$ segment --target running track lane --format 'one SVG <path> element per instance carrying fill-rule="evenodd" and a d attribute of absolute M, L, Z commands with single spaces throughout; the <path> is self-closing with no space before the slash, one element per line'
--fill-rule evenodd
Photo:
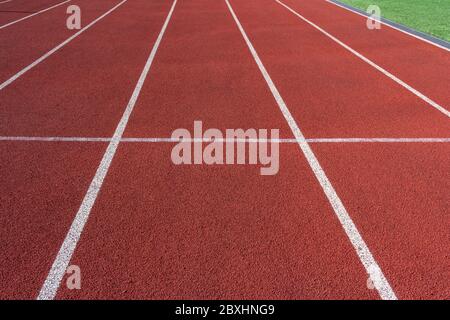
<path fill-rule="evenodd" d="M 348 45 L 429 97 L 440 104 L 450 108 L 450 97 L 448 88 L 450 83 L 450 52 L 427 43 L 384 25 L 378 30 L 369 30 L 366 26 L 367 19 L 357 14 L 348 11 L 323 0 L 280 0 L 290 7 L 335 36 Z"/>
<path fill-rule="evenodd" d="M 0 159 L 2 181 L 1 200 L 1 235 L 0 278 L 2 287 L 1 298 L 35 298 L 38 293 L 79 206 L 105 149 L 105 143 L 90 143 L 86 144 L 68 143 L 11 142 L 3 141 L 0 144 L 2 159 Z M 108 81 L 99 82 L 96 88 L 100 91 L 110 90 L 118 100 L 92 104 L 101 118 L 107 118 L 114 109 L 123 109 L 123 105 L 132 92 L 131 79 L 123 79 L 124 75 L 131 77 L 136 81 L 145 59 L 140 59 L 140 55 L 131 56 L 129 52 L 148 51 L 163 22 L 168 9 L 162 1 L 151 5 L 143 1 L 133 1 L 116 19 L 104 20 L 105 28 L 99 28 L 97 36 L 99 47 L 87 45 L 92 42 L 79 41 L 85 46 L 74 49 L 82 55 L 74 60 L 78 62 L 78 68 L 89 70 L 89 60 L 102 61 L 106 64 L 110 63 L 109 68 L 95 69 L 83 75 L 83 81 L 89 83 L 98 81 L 99 76 L 108 77 Z M 41 93 L 44 97 L 35 101 L 37 92 L 30 92 L 29 100 L 35 103 L 32 107 L 40 107 L 49 119 L 52 109 L 41 101 L 50 100 L 53 95 L 60 95 L 65 86 L 60 84 L 59 91 L 53 86 L 44 87 Z M 58 123 L 52 123 L 62 128 L 71 125 L 71 118 L 81 117 L 80 109 L 74 110 L 72 115 L 68 114 Z M 69 62 L 58 58 L 55 66 L 43 68 L 44 74 L 58 70 L 58 61 L 60 66 Z M 113 50 L 102 50 L 102 37 L 117 45 Z M 154 15 L 150 22 L 147 17 L 133 18 L 133 22 L 127 17 L 135 17 L 146 10 Z M 126 58 L 128 62 L 125 67 L 115 68 L 113 63 Z M 42 132 L 39 127 L 29 127 L 31 134 L 38 135 Z M 8 129 L 18 130 L 15 126 L 18 122 L 8 122 Z M 87 92 L 80 90 L 81 95 L 70 98 L 81 100 Z M 23 78 L 28 80 L 39 67 Z M 75 51 L 69 50 L 59 56 L 69 55 Z M 1 93 L 6 92 L 18 83 L 14 83 Z M 55 56 L 47 60 L 50 64 Z M 119 22 L 123 28 L 116 28 Z M 14 111 L 13 103 L 9 110 Z M 15 115 L 11 113 L 11 118 L 16 119 Z"/>
<path fill-rule="evenodd" d="M 448 167 L 450 162 L 447 145 L 397 144 L 379 145 L 375 144 L 347 145 L 312 145 L 320 160 L 324 159 L 324 168 L 327 173 L 331 170 L 330 178 L 336 186 L 338 194 L 343 193 L 343 201 L 348 205 L 348 209 L 357 226 L 361 226 L 362 237 L 368 237 L 367 243 L 370 248 L 375 247 L 373 253 L 400 298 L 448 298 L 448 275 L 449 257 L 447 248 L 449 244 L 448 225 L 442 214 L 448 211 Z M 271 73 L 283 95 L 283 85 L 281 73 L 276 76 Z M 254 40 L 264 33 L 260 27 L 260 33 L 254 32 Z M 276 60 L 267 55 L 265 61 Z M 265 35 L 264 40 L 275 41 Z M 247 30 L 251 28 L 252 23 L 248 22 Z M 355 134 L 355 136 L 362 136 L 364 132 Z M 261 46 L 260 55 L 265 50 Z M 275 11 L 267 10 L 272 15 Z M 274 47 L 279 48 L 279 42 Z M 253 18 L 253 25 L 257 23 Z"/>
<path fill-rule="evenodd" d="M 366 144 L 314 144 L 313 148 L 334 185 L 371 250 L 400 299 L 450 299 L 450 221 L 449 217 L 450 207 L 450 147 L 449 143 L 439 144 L 404 143 L 382 144 Z"/>
<path fill-rule="evenodd" d="M 154 41 L 169 9 L 169 4 L 164 1 L 147 2 L 143 1 L 128 1 L 71 42 L 2 90 L 0 97 L 0 105 L 2 116 L 0 120 L 0 135 L 27 136 L 84 136 L 111 137 L 120 118 L 144 63 Z"/>
<path fill-rule="evenodd" d="M 277 176 L 261 177 L 257 166 L 174 166 L 170 158 L 172 143 L 121 144 L 70 264 L 80 266 L 82 274 L 82 290 L 67 290 L 64 277 L 56 299 L 284 299 L 378 298 L 378 292 L 366 288 L 367 276 L 351 245 L 334 215 L 307 163 L 299 154 L 297 145 L 281 145 L 281 168 Z"/>
<path fill-rule="evenodd" d="M 1 141 L 0 146 L 0 174 L 2 181 L 0 185 L 0 277 L 0 299 L 34 299 L 38 293 L 61 242 L 64 237 L 90 181 L 105 149 L 105 143 L 90 143 L 86 144 L 74 143 L 10 142 Z"/>
<path fill-rule="evenodd" d="M 0 30 L 0 41 L 2 44 L 0 64 L 0 83 L 2 83 L 35 60 L 77 32 L 79 30 L 71 30 L 67 29 L 66 24 L 67 15 L 66 10 L 71 3 L 66 4 L 47 12 L 16 24 L 4 29 Z M 82 0 L 75 3 L 81 8 L 82 23 L 82 27 L 88 24 L 120 1 L 88 0 Z"/>
<path fill-rule="evenodd" d="M 67 291 L 64 278 L 56 298 L 63 299 L 86 298 L 344 298 L 378 298 L 378 292 L 366 288 L 367 275 L 307 163 L 295 145 L 282 144 L 280 173 L 276 176 L 261 177 L 256 166 L 174 166 L 170 158 L 172 143 L 121 144 L 70 263 L 80 265 L 82 272 L 82 291 Z M 191 49 L 203 57 L 209 49 L 208 42 L 228 39 L 221 47 L 225 54 L 230 54 L 230 48 L 239 52 L 247 52 L 224 1 L 179 2 L 138 102 L 158 83 L 162 91 L 167 84 L 165 77 L 158 79 L 155 74 L 162 63 L 167 68 L 165 61 L 172 55 L 171 61 L 180 58 L 181 52 L 190 56 Z M 230 105 L 222 111 L 237 114 L 228 118 L 231 124 L 237 124 L 247 128 L 256 123 L 260 111 L 271 115 L 278 107 L 266 88 L 262 93 L 269 101 L 261 101 L 260 109 L 254 109 L 255 118 L 248 117 L 236 122 L 235 117 L 242 114 L 241 109 Z M 200 63 L 187 65 L 179 63 L 168 70 L 184 81 L 196 81 L 187 77 L 200 74 L 193 68 L 203 68 Z M 250 79 L 260 74 L 250 55 L 241 54 L 233 56 Z M 197 28 L 196 35 L 182 51 L 173 46 L 194 22 L 209 28 Z M 230 73 L 218 74 L 210 67 L 202 78 L 202 83 L 220 83 L 220 79 L 228 79 Z M 165 123 L 164 132 L 171 131 L 174 119 L 147 116 L 149 128 Z M 172 91 L 173 99 L 167 109 L 173 108 L 185 112 L 183 91 Z M 154 105 L 137 103 L 134 116 L 155 113 Z M 235 101 L 234 94 L 253 88 L 255 83 L 242 83 L 243 88 L 229 92 L 229 101 Z M 211 108 L 205 108 L 198 115 L 200 120 L 211 114 Z M 130 121 L 128 133 L 139 128 L 139 123 Z M 218 110 L 213 115 L 220 119 L 222 110 Z M 276 123 L 281 113 L 270 120 Z M 234 30 L 236 37 L 231 35 L 229 30 Z M 186 105 L 196 111 L 196 106 Z"/>
<path fill-rule="evenodd" d="M 283 97 L 307 137 L 446 137 L 450 131 L 450 122 L 446 116 L 407 90 L 364 62 L 274 1 L 270 0 L 235 1 L 231 3 L 255 47 Z"/>
<path fill-rule="evenodd" d="M 193 129 L 194 120 L 202 120 L 204 129 L 217 128 L 224 132 L 228 128 L 253 128 L 280 129 L 280 137 L 293 138 L 290 130 L 278 109 L 273 107 L 273 99 L 260 73 L 255 72 L 255 65 L 247 54 L 246 48 L 228 15 L 224 12 L 222 3 L 210 4 L 206 1 L 194 1 L 189 4 L 179 4 L 178 13 L 174 16 L 163 43 L 151 71 L 151 75 L 145 84 L 125 132 L 125 137 L 170 137 L 174 129 L 181 128 Z M 196 10 L 202 14 L 195 14 Z"/>

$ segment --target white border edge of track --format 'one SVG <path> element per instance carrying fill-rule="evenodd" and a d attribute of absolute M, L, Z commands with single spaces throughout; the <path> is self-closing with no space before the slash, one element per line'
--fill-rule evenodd
<path fill-rule="evenodd" d="M 389 283 L 378 264 L 374 258 L 347 211 L 321 166 L 318 160 L 304 137 L 295 120 L 292 116 L 288 108 L 255 50 L 233 10 L 228 0 L 224 0 L 247 45 L 267 84 L 296 139 L 301 141 L 298 144 L 314 173 L 330 203 L 334 211 L 366 271 L 376 288 L 381 298 L 385 300 L 396 300 L 397 298 Z"/>
<path fill-rule="evenodd" d="M 23 17 L 17 20 L 12 21 L 1 26 L 0 25 L 0 30 L 4 29 L 5 28 L 32 17 L 50 10 L 52 9 L 60 6 L 71 1 L 72 0 L 67 0 L 52 6 L 45 9 L 43 9 L 30 15 Z M 0 4 L 4 3 L 5 2 L 0 2 Z"/>
<path fill-rule="evenodd" d="M 81 234 L 96 200 L 113 159 L 116 152 L 130 116 L 138 99 L 140 93 L 157 51 L 176 5 L 177 0 L 174 1 L 156 40 L 125 110 L 121 119 L 109 144 L 92 181 L 76 215 L 55 259 L 37 298 L 39 300 L 52 300 L 56 295 L 59 287 L 81 235 Z"/>
<path fill-rule="evenodd" d="M 382 73 L 386 76 L 400 85 L 421 99 L 426 102 L 431 106 L 450 118 L 450 111 L 441 106 L 437 103 L 409 85 L 391 73 L 375 63 L 343 42 L 326 31 L 297 12 L 290 7 L 279 0 L 274 0 L 279 4 L 296 16 L 313 27 L 350 52 L 354 55 Z"/>
<path fill-rule="evenodd" d="M 60 49 L 69 43 L 74 39 L 83 33 L 91 27 L 111 13 L 123 4 L 129 0 L 123 0 L 117 4 L 113 7 L 80 30 L 55 47 L 27 66 L 4 82 L 0 84 L 0 91 L 12 83 L 24 74 L 46 59 Z"/>
<path fill-rule="evenodd" d="M 327 2 L 341 8 L 353 13 L 359 15 L 368 19 L 382 23 L 384 25 L 408 35 L 417 39 L 444 50 L 450 52 L 450 49 L 439 44 L 409 32 L 401 29 L 384 21 L 375 19 L 362 13 L 347 7 L 343 5 L 329 0 L 324 0 Z"/>

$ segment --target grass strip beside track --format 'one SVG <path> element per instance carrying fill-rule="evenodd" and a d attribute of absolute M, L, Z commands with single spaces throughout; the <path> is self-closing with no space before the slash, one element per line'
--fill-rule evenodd
<path fill-rule="evenodd" d="M 446 0 L 429 0 L 425 1 L 421 0 L 338 0 L 341 2 L 365 11 L 369 5 L 376 5 L 380 7 L 382 17 L 409 27 L 445 40 L 450 42 L 450 25 L 449 21 L 450 7 L 450 1 Z"/>

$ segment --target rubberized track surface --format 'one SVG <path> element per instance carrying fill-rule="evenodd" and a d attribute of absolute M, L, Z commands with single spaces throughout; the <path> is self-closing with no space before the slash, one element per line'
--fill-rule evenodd
<path fill-rule="evenodd" d="M 368 30 L 364 18 L 322 0 L 241 0 L 145 1 L 79 0 L 84 31 L 66 29 L 68 2 L 3 28 L 7 24 L 63 2 L 13 0 L 0 6 L 0 299 L 164 298 L 181 299 L 450 299 L 450 123 L 449 118 L 450 52 L 385 26 L 380 30 Z M 280 143 L 280 168 L 277 175 L 261 176 L 257 165 L 173 165 L 170 155 L 175 142 L 164 142 L 176 128 L 192 128 L 195 120 L 202 120 L 204 128 L 277 128 L 288 143 Z M 68 290 L 64 273 L 68 264 L 81 267 L 82 289 Z"/>

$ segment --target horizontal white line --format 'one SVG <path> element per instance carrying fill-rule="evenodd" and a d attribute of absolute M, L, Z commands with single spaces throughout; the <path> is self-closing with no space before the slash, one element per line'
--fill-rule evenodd
<path fill-rule="evenodd" d="M 303 140 L 291 138 L 279 139 L 228 139 L 216 139 L 217 142 L 249 142 L 290 143 L 297 143 L 301 142 L 316 143 L 450 143 L 450 138 L 308 138 Z M 0 136 L 0 141 L 4 141 L 55 142 L 110 142 L 113 138 L 101 137 L 42 137 L 20 136 Z M 186 142 L 209 142 L 213 141 L 212 139 L 202 138 L 180 139 L 172 138 L 150 137 L 148 138 L 122 138 L 119 142 L 132 143 L 175 143 L 183 141 Z"/>
<path fill-rule="evenodd" d="M 415 143 L 433 143 L 440 142 L 438 143 L 450 142 L 450 138 L 311 138 L 302 140 L 300 139 L 249 139 L 239 139 L 241 138 L 230 139 L 224 138 L 226 139 L 216 139 L 213 141 L 222 142 L 250 142 L 289 143 L 297 143 L 301 142 L 316 143 Z M 161 138 L 123 138 L 120 142 L 136 142 L 147 143 L 170 142 L 210 142 L 214 140 L 207 138 L 187 139 Z"/>
<path fill-rule="evenodd" d="M 434 142 L 450 142 L 450 138 L 320 138 L 316 139 L 312 138 L 313 139 L 307 139 L 308 142 L 315 143 L 420 143 L 429 142 L 427 143 Z"/>
<path fill-rule="evenodd" d="M 71 1 L 72 0 L 66 0 L 66 1 L 59 3 L 55 5 L 39 11 L 27 16 L 23 17 L 19 19 L 8 23 L 4 25 L 0 26 L 0 30 L 7 27 L 15 24 L 21 21 L 25 20 L 34 16 L 45 12 L 64 4 Z M 2 3 L 9 2 L 7 1 L 3 2 L 0 2 L 0 4 Z"/>
<path fill-rule="evenodd" d="M 112 139 L 110 138 L 105 138 L 83 137 L 38 137 L 16 136 L 1 136 L 0 141 L 29 141 L 52 142 L 108 142 Z"/>

